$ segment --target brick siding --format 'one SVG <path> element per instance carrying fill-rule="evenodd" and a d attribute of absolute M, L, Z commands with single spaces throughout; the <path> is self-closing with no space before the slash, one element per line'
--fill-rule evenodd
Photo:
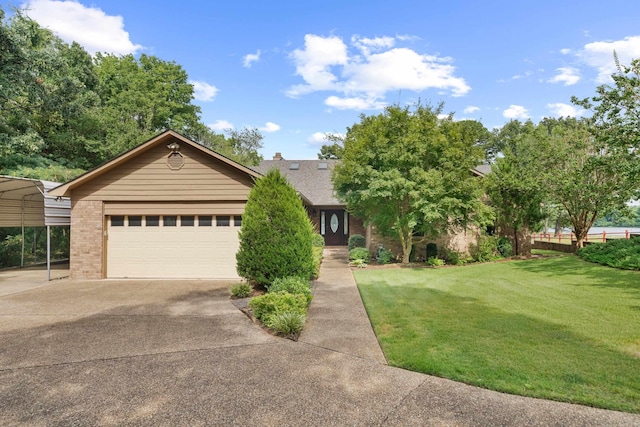
<path fill-rule="evenodd" d="M 102 270 L 103 248 L 103 201 L 86 201 L 84 200 L 74 201 L 72 197 L 71 218 L 70 253 L 70 274 L 73 279 L 100 279 L 103 277 Z"/>

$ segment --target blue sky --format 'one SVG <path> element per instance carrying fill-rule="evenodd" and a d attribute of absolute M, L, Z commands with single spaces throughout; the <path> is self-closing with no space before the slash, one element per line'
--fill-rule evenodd
<path fill-rule="evenodd" d="M 445 103 L 445 113 L 454 112 L 457 119 L 477 119 L 490 129 L 501 126 L 512 118 L 539 121 L 543 116 L 579 116 L 585 113 L 569 103 L 571 96 L 586 97 L 594 94 L 596 86 L 605 82 L 614 70 L 613 49 L 624 64 L 640 56 L 640 1 L 622 0 L 609 5 L 601 1 L 474 2 L 470 1 L 299 1 L 204 1 L 84 0 L 78 1 L 20 0 L 0 3 L 7 12 L 12 7 L 27 7 L 30 16 L 68 42 L 76 40 L 91 53 L 98 51 L 120 54 L 150 54 L 182 65 L 196 89 L 204 123 L 215 129 L 251 126 L 260 128 L 265 138 L 262 153 L 267 160 L 278 150 L 286 159 L 315 159 L 326 132 L 343 134 L 363 114 L 377 114 L 386 104 Z"/>

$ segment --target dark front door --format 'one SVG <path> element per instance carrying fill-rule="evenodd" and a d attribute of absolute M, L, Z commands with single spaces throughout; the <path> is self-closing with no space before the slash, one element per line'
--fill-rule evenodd
<path fill-rule="evenodd" d="M 345 222 L 347 216 L 344 210 L 326 210 L 321 212 L 320 224 L 321 232 L 325 240 L 325 244 L 328 246 L 339 246 L 347 244 L 347 232 Z"/>

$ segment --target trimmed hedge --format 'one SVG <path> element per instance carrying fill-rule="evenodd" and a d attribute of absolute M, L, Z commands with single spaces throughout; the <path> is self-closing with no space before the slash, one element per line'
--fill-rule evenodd
<path fill-rule="evenodd" d="M 640 238 L 633 238 L 631 239 L 618 239 L 609 241 L 605 243 L 593 243 L 578 250 L 577 255 L 587 261 L 601 264 L 620 269 L 636 270 L 640 270 Z"/>
<path fill-rule="evenodd" d="M 363 236 L 359 234 L 351 234 L 348 240 L 348 250 L 350 251 L 355 248 L 365 248 L 366 246 L 366 238 Z"/>

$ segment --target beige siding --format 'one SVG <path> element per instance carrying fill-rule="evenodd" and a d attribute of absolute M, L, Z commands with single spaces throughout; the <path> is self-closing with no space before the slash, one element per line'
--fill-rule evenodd
<path fill-rule="evenodd" d="M 245 202 L 213 202 L 171 203 L 167 202 L 153 203 L 117 202 L 105 202 L 105 215 L 240 215 L 244 214 Z"/>
<path fill-rule="evenodd" d="M 246 174 L 183 143 L 180 152 L 184 158 L 184 166 L 177 170 L 170 169 L 167 164 L 167 157 L 170 153 L 165 144 L 160 144 L 90 181 L 72 192 L 72 198 L 76 200 L 133 201 L 139 202 L 148 201 L 189 201 L 208 200 L 245 201 L 253 184 L 252 179 Z"/>

